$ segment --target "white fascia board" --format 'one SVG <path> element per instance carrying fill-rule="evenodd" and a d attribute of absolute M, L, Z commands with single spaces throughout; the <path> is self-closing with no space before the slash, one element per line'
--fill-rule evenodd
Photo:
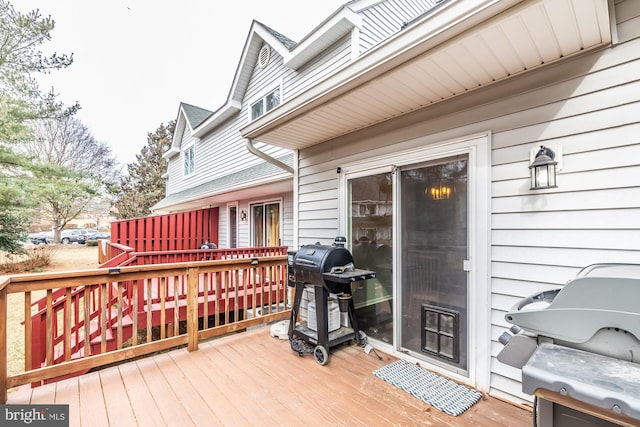
<path fill-rule="evenodd" d="M 360 85 L 437 46 L 500 13 L 524 1 L 525 0 L 469 0 L 443 3 L 434 13 L 426 15 L 423 21 L 414 23 L 338 72 L 326 78 L 294 98 L 288 100 L 277 108 L 255 120 L 239 130 L 244 138 L 259 139 L 260 135 L 301 114 L 314 108 L 316 104 L 338 96 Z M 424 25 L 428 25 L 429 31 L 424 32 Z"/>
<path fill-rule="evenodd" d="M 192 135 L 196 138 L 202 138 L 206 134 L 237 113 L 241 110 L 241 104 L 239 101 L 231 100 L 227 102 L 227 103 L 204 122 L 195 129 L 193 131 Z"/>
<path fill-rule="evenodd" d="M 287 52 L 283 57 L 283 65 L 291 69 L 295 70 L 299 68 L 315 57 L 318 53 L 323 51 L 345 35 L 351 32 L 354 27 L 361 28 L 362 24 L 362 17 L 348 8 L 343 8 L 340 12 L 334 15 L 295 47 L 291 52 Z"/>
<path fill-rule="evenodd" d="M 161 156 L 166 160 L 168 160 L 170 159 L 176 155 L 180 153 L 180 148 L 173 146 Z"/>
<path fill-rule="evenodd" d="M 168 160 L 180 153 L 181 141 L 186 123 L 186 117 L 181 104 L 179 111 L 170 148 L 169 150 L 165 152 L 162 156 L 165 160 Z"/>
<path fill-rule="evenodd" d="M 273 34 L 265 29 L 262 25 L 258 23 L 255 27 L 254 31 L 255 35 L 252 34 L 252 39 L 256 35 L 258 36 L 272 48 L 278 52 L 278 54 L 284 57 L 289 54 L 288 49 L 283 45 L 281 41 L 276 38 Z"/>

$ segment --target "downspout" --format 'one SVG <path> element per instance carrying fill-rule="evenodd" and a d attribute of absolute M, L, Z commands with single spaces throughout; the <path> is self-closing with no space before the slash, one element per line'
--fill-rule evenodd
<path fill-rule="evenodd" d="M 249 151 L 253 154 L 274 165 L 288 172 L 293 175 L 294 173 L 294 169 L 288 165 L 269 155 L 263 152 L 256 148 L 253 144 L 253 140 L 248 138 L 246 140 L 246 146 Z"/>

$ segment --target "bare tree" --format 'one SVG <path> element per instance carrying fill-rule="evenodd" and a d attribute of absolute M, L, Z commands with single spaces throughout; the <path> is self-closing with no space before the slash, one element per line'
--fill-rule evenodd
<path fill-rule="evenodd" d="M 55 239 L 58 240 L 60 231 L 68 222 L 76 217 L 92 199 L 105 192 L 106 187 L 116 181 L 120 175 L 120 168 L 109 146 L 95 139 L 87 127 L 74 117 L 66 116 L 57 118 L 37 120 L 33 122 L 33 139 L 23 145 L 25 152 L 42 163 L 52 166 L 50 170 L 38 177 L 42 183 L 38 196 L 46 204 L 54 224 Z"/>

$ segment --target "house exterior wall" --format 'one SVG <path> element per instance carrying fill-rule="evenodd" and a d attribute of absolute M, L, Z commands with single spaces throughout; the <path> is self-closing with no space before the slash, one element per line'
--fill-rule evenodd
<path fill-rule="evenodd" d="M 640 36 L 640 2 L 632 0 L 616 0 L 614 6 L 614 10 L 617 28 L 617 33 L 619 41 L 627 41 L 633 38 Z"/>
<path fill-rule="evenodd" d="M 281 205 L 281 224 L 282 228 L 281 235 L 282 240 L 281 245 L 293 247 L 293 211 L 294 207 L 293 200 L 293 192 L 289 192 L 282 194 L 267 195 L 259 199 L 241 200 L 237 202 L 237 210 L 239 214 L 242 211 L 249 213 L 251 205 L 258 202 L 280 201 Z M 228 248 L 229 236 L 229 211 L 228 206 L 220 207 L 219 238 L 218 248 Z M 238 220 L 238 247 L 250 247 L 249 220 L 245 222 Z"/>
<path fill-rule="evenodd" d="M 436 0 L 392 0 L 383 2 L 353 2 L 348 6 L 363 17 L 362 27 L 357 30 L 358 46 L 352 46 L 352 36 L 347 34 L 311 61 L 295 71 L 284 66 L 282 56 L 272 47 L 270 62 L 263 68 L 256 63 L 248 86 L 243 98 L 241 111 L 201 139 L 194 139 L 188 126 L 185 126 L 181 146 L 195 142 L 195 174 L 184 177 L 182 153 L 169 159 L 168 172 L 167 195 L 176 193 L 231 174 L 263 162 L 245 149 L 244 142 L 239 136 L 239 129 L 250 121 L 249 114 L 250 105 L 265 95 L 276 86 L 281 86 L 282 104 L 312 86 L 322 79 L 350 63 L 353 58 L 352 49 L 362 54 L 399 31 L 404 23 L 421 15 L 434 6 Z M 277 158 L 287 154 L 288 150 L 265 144 L 256 141 L 256 147 L 267 154 Z"/>
<path fill-rule="evenodd" d="M 298 232 L 300 245 L 317 241 L 329 244 L 341 230 L 339 177 L 335 170 L 342 164 L 395 153 L 490 131 L 491 156 L 490 237 L 490 278 L 490 343 L 479 343 L 481 351 L 490 352 L 490 393 L 518 402 L 530 401 L 531 397 L 521 392 L 520 371 L 499 363 L 495 357 L 501 348 L 496 338 L 510 326 L 504 319 L 505 313 L 522 298 L 536 292 L 560 287 L 586 265 L 597 262 L 637 262 L 640 245 L 640 125 L 637 112 L 640 108 L 640 41 L 637 37 L 637 2 L 624 2 L 632 5 L 616 4 L 620 41 L 617 45 L 540 69 L 346 136 L 300 151 L 298 163 Z M 539 192 L 529 191 L 529 152 L 542 144 L 561 144 L 563 153 L 563 169 L 558 175 L 558 188 Z M 474 303 L 482 309 L 487 299 L 480 296 Z"/>
<path fill-rule="evenodd" d="M 392 0 L 379 2 L 362 11 L 363 21 L 363 27 L 360 34 L 360 51 L 364 52 L 396 33 L 402 28 L 403 24 L 415 18 L 435 6 L 436 0 Z"/>

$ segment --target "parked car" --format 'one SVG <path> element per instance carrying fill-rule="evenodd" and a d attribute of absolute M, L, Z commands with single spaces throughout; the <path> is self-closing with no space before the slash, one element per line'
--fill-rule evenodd
<path fill-rule="evenodd" d="M 45 233 L 40 233 L 35 235 L 31 235 L 30 239 L 33 245 L 46 244 L 53 243 L 53 232 L 43 232 Z"/>
<path fill-rule="evenodd" d="M 88 232 L 86 229 L 70 229 L 61 231 L 60 243 L 65 244 L 76 243 L 83 244 L 85 243 Z"/>
<path fill-rule="evenodd" d="M 95 232 L 97 233 L 90 234 L 87 238 L 86 240 L 95 240 L 106 239 L 110 239 L 110 235 L 109 233 Z"/>

